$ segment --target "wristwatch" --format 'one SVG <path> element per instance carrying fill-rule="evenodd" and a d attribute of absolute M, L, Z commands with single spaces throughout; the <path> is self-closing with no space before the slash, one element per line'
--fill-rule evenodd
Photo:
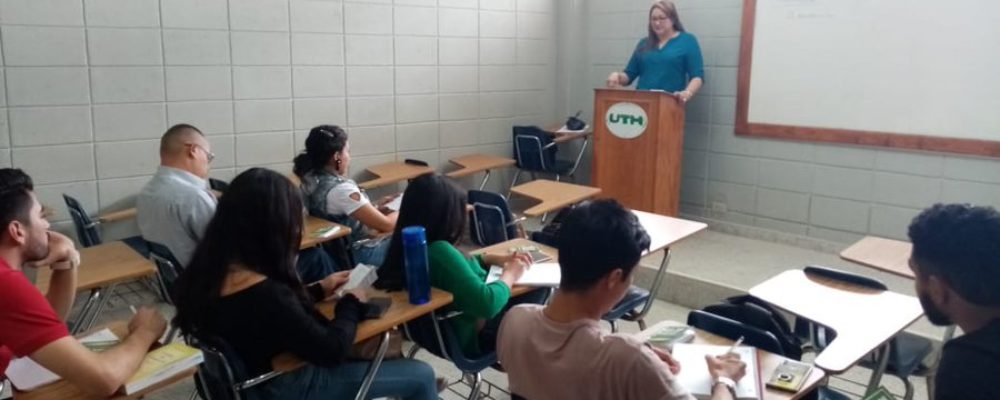
<path fill-rule="evenodd" d="M 713 383 L 713 387 L 719 385 L 723 385 L 727 388 L 735 400 L 736 397 L 736 391 L 735 393 L 736 386 L 736 382 L 728 377 L 719 376 L 715 379 Z"/>

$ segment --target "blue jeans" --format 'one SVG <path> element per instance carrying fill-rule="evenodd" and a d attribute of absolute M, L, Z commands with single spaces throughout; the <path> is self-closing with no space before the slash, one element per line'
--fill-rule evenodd
<path fill-rule="evenodd" d="M 348 362 L 331 368 L 308 365 L 296 371 L 282 375 L 258 387 L 251 389 L 258 399 L 290 400 L 335 399 L 354 399 L 370 364 L 366 362 Z M 368 394 L 368 398 L 393 397 L 405 400 L 430 400 L 437 399 L 437 391 L 434 370 L 425 362 L 409 359 L 386 360 L 381 366 Z"/>
<path fill-rule="evenodd" d="M 322 279 L 336 271 L 336 267 L 334 261 L 325 251 L 318 247 L 312 247 L 300 251 L 296 264 L 296 268 L 303 283 L 308 284 Z"/>
<path fill-rule="evenodd" d="M 391 242 L 391 237 L 385 237 L 370 246 L 364 243 L 355 245 L 351 244 L 351 249 L 355 263 L 361 263 L 373 266 L 377 268 L 381 267 L 387 255 L 389 246 Z"/>

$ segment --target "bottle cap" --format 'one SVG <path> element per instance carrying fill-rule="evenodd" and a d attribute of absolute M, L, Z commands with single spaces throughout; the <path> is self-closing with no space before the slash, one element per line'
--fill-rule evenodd
<path fill-rule="evenodd" d="M 402 241 L 404 246 L 407 246 L 415 244 L 422 244 L 426 243 L 426 237 L 425 228 L 421 226 L 411 226 L 402 228 Z"/>

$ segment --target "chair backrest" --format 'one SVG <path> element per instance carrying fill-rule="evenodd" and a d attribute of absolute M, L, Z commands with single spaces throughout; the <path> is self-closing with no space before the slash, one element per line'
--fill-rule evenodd
<path fill-rule="evenodd" d="M 468 202 L 473 208 L 472 218 L 470 218 L 470 228 L 471 238 L 474 243 L 481 246 L 488 246 L 514 238 L 518 236 L 517 230 L 512 213 L 505 197 L 497 193 L 471 189 L 468 193 Z"/>
<path fill-rule="evenodd" d="M 167 247 L 161 244 L 153 242 L 147 242 L 149 250 L 149 256 L 156 266 L 159 276 L 160 288 L 163 293 L 164 297 L 170 304 L 174 304 L 173 297 L 173 286 L 183 269 Z"/>
<path fill-rule="evenodd" d="M 802 342 L 792 331 L 788 320 L 770 305 L 752 296 L 746 295 L 727 298 L 723 303 L 705 307 L 703 311 L 729 319 L 740 323 L 772 334 L 778 341 L 782 350 L 778 353 L 794 359 L 800 359 L 802 355 Z"/>
<path fill-rule="evenodd" d="M 552 138 L 549 134 L 537 127 L 533 126 L 513 126 L 513 133 L 514 155 L 517 168 L 527 171 L 540 172 L 550 172 L 555 167 L 557 146 L 546 147 L 552 143 Z"/>
<path fill-rule="evenodd" d="M 744 337 L 744 343 L 762 350 L 781 355 L 786 355 L 777 337 L 771 333 L 737 321 L 704 311 L 698 310 L 693 310 L 688 315 L 687 324 L 692 327 L 718 335 L 734 341 L 741 337 Z"/>
<path fill-rule="evenodd" d="M 97 223 L 91 219 L 78 201 L 73 197 L 63 194 L 63 197 L 74 225 L 79 241 L 83 247 L 90 247 L 96 245 L 101 244 L 102 240 L 99 232 L 97 228 Z"/>
<path fill-rule="evenodd" d="M 404 326 L 404 331 L 408 338 L 424 349 L 439 357 L 451 361 L 459 370 L 469 373 L 477 373 L 498 362 L 495 351 L 475 357 L 468 356 L 462 351 L 461 346 L 450 325 L 448 320 L 439 320 L 437 314 L 433 312 L 408 322 Z"/>

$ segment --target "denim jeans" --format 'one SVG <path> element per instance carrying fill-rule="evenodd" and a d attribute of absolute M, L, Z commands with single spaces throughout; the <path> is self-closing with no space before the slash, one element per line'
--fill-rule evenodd
<path fill-rule="evenodd" d="M 308 284 L 322 279 L 336 271 L 335 265 L 333 260 L 325 251 L 318 247 L 312 247 L 300 251 L 296 264 L 296 268 L 303 283 Z"/>
<path fill-rule="evenodd" d="M 391 237 L 385 237 L 370 245 L 364 243 L 351 246 L 353 256 L 355 263 L 361 263 L 373 266 L 377 268 L 381 267 L 387 255 L 389 246 L 391 242 Z"/>
<path fill-rule="evenodd" d="M 361 385 L 370 363 L 366 362 L 348 362 L 331 368 L 308 365 L 296 371 L 282 375 L 251 390 L 257 399 L 291 400 L 336 399 L 353 399 Z M 368 398 L 391 397 L 406 400 L 427 400 L 438 399 L 434 371 L 429 365 L 421 361 L 409 359 L 386 360 L 381 366 L 368 394 Z"/>

